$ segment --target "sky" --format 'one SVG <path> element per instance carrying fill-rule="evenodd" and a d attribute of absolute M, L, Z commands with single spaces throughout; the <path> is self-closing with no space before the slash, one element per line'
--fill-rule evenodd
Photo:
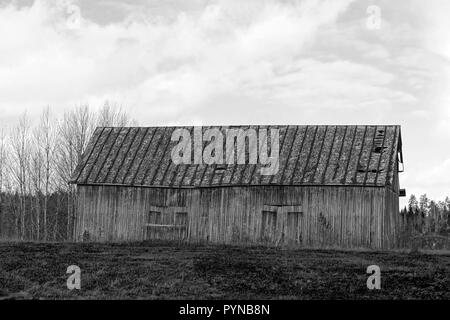
<path fill-rule="evenodd" d="M 305 0 L 301 1 L 249 0 L 185 0 L 181 1 L 129 0 L 20 1 L 0 0 L 0 125 L 6 127 L 15 122 L 24 111 L 36 119 L 44 106 L 49 105 L 56 115 L 76 105 L 88 104 L 94 108 L 102 106 L 106 100 L 122 106 L 143 126 L 165 125 L 266 124 L 401 124 L 405 170 L 400 176 L 401 187 L 406 188 L 407 195 L 427 193 L 429 197 L 439 200 L 450 194 L 450 18 L 450 1 L 446 0 L 370 0 Z"/>

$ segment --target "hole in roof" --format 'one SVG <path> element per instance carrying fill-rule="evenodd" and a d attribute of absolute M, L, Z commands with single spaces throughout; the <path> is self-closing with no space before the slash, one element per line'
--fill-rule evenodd
<path fill-rule="evenodd" d="M 375 146 L 375 148 L 373 150 L 374 153 L 381 153 L 388 147 L 382 146 Z"/>
<path fill-rule="evenodd" d="M 214 167 L 215 171 L 225 171 L 226 169 L 226 165 L 216 165 L 215 169 Z"/>

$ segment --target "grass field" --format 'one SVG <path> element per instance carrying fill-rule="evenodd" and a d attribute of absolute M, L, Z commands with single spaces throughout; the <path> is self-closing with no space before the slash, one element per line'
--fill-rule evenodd
<path fill-rule="evenodd" d="M 272 248 L 199 245 L 183 245 L 163 243 L 106 244 L 26 243 L 1 243 L 0 248 L 0 298 L 69 299 L 450 299 L 450 254 L 416 254 L 385 252 L 319 250 L 291 250 Z M 366 286 L 367 277 L 366 268 L 373 263 L 381 268 L 381 290 L 368 290 Z M 81 290 L 68 290 L 66 284 L 68 276 L 66 270 L 69 265 L 78 265 L 81 269 Z"/>

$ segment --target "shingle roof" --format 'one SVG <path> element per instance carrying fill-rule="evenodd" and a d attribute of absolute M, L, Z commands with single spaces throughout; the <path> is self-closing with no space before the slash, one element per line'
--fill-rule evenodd
<path fill-rule="evenodd" d="M 260 164 L 229 164 L 225 165 L 187 164 L 175 165 L 171 159 L 171 150 L 178 142 L 170 140 L 173 132 L 176 128 L 185 128 L 192 133 L 195 127 L 100 127 L 96 129 L 81 160 L 73 174 L 71 183 L 80 184 L 181 187 L 203 187 L 229 185 L 357 185 L 385 186 L 392 184 L 397 158 L 397 153 L 401 147 L 400 126 L 229 126 L 213 127 L 220 129 L 225 137 L 225 129 L 265 129 L 278 128 L 280 133 L 279 169 L 276 175 L 261 175 L 259 171 Z M 203 132 L 208 128 L 203 126 Z"/>

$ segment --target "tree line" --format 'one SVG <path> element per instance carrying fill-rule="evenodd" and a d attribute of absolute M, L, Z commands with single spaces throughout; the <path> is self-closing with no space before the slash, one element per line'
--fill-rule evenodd
<path fill-rule="evenodd" d="M 61 116 L 55 118 L 50 107 L 45 107 L 42 111 L 39 118 L 32 121 L 26 112 L 22 114 L 16 124 L 8 128 L 0 128 L 0 239 L 50 241 L 72 240 L 74 227 L 76 198 L 75 186 L 68 184 L 72 173 L 80 160 L 83 153 L 93 132 L 97 126 L 121 126 L 136 125 L 136 121 L 132 119 L 122 108 L 106 102 L 103 106 L 95 112 L 87 105 L 81 105 L 65 111 Z"/>
<path fill-rule="evenodd" d="M 409 231 L 414 233 L 423 235 L 430 234 L 435 234 L 445 236 L 450 236 L 450 199 L 448 196 L 442 201 L 431 200 L 426 194 L 421 195 L 418 200 L 413 193 L 408 200 L 408 205 L 403 208 L 400 212 L 401 217 L 403 220 L 404 224 L 408 224 Z"/>
<path fill-rule="evenodd" d="M 76 186 L 67 184 L 82 155 L 96 126 L 129 126 L 138 124 L 123 109 L 106 102 L 101 108 L 94 111 L 87 105 L 81 105 L 65 111 L 61 116 L 55 118 L 49 106 L 43 109 L 38 119 L 32 121 L 26 113 L 22 114 L 16 124 L 8 128 L 0 127 L 0 239 L 50 241 L 59 241 L 72 240 L 73 236 L 76 208 Z M 401 228 L 409 228 L 410 232 L 422 234 L 434 233 L 446 236 L 450 235 L 450 198 L 440 201 L 430 200 L 425 193 L 417 199 L 415 195 L 411 195 L 407 206 L 400 211 Z"/>

